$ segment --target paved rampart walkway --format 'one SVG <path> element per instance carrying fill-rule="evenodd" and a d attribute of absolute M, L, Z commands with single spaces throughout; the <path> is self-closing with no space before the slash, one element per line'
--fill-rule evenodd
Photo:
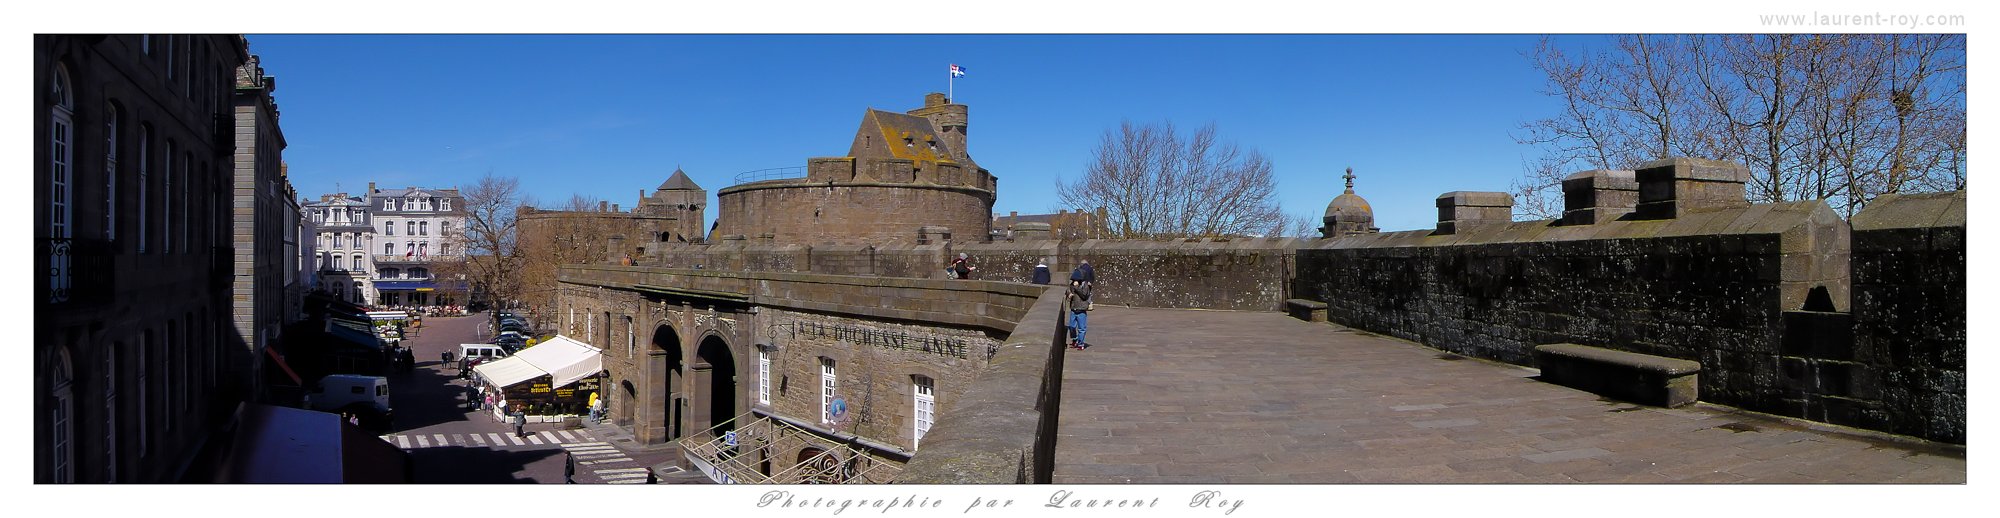
<path fill-rule="evenodd" d="M 1412 343 L 1269 313 L 1101 307 L 1091 313 L 1089 350 L 1067 352 L 1054 483 L 1568 483 L 1572 482 L 1809 483 L 1962 483 L 1965 479 L 1964 449 L 1911 442 L 1862 431 L 1754 414 L 1703 404 L 1677 409 L 1636 406 L 1533 380 L 1534 370 L 1450 355 Z"/>

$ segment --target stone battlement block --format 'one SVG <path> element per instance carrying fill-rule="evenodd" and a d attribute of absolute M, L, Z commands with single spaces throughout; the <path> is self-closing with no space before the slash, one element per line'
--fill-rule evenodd
<path fill-rule="evenodd" d="M 1561 225 L 1585 225 L 1614 220 L 1623 215 L 1632 212 L 1638 203 L 1638 184 L 1634 171 L 1622 170 L 1594 170 L 1571 174 L 1560 183 L 1564 194 L 1565 212 L 1561 220 Z"/>
<path fill-rule="evenodd" d="M 1454 191 L 1439 196 L 1435 201 L 1439 212 L 1436 234 L 1451 234 L 1457 231 L 1490 224 L 1505 224 L 1512 221 L 1513 196 L 1503 192 Z"/>
<path fill-rule="evenodd" d="M 1546 344 L 1536 346 L 1534 355 L 1543 381 L 1580 389 L 1606 396 L 1655 406 L 1678 407 L 1693 403 L 1699 396 L 1698 376 L 1701 366 L 1698 362 L 1575 344 Z"/>
<path fill-rule="evenodd" d="M 1640 219 L 1671 219 L 1680 217 L 1692 210 L 1731 208 L 1748 206 L 1744 185 L 1749 179 L 1749 170 L 1742 164 L 1726 161 L 1679 157 L 1647 162 L 1634 171 L 1639 188 L 1638 201 L 1635 211 Z"/>

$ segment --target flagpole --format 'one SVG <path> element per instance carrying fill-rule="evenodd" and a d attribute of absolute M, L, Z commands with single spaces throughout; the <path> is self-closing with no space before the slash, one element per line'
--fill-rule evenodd
<path fill-rule="evenodd" d="M 954 95 L 955 79 L 956 75 L 952 73 L 952 71 L 948 69 L 948 90 L 947 101 L 948 103 L 953 102 Z"/>

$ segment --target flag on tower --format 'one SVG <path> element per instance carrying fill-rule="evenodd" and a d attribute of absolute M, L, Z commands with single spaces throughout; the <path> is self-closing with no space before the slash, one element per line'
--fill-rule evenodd
<path fill-rule="evenodd" d="M 950 64 L 950 71 L 951 77 L 962 77 L 966 75 L 966 69 L 956 64 Z"/>

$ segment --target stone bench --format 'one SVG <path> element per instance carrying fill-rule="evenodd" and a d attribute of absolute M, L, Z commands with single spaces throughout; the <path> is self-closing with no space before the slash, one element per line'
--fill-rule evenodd
<path fill-rule="evenodd" d="M 1301 299 L 1287 299 L 1286 303 L 1287 311 L 1293 317 L 1310 322 L 1326 322 L 1328 305 L 1323 302 Z"/>
<path fill-rule="evenodd" d="M 1588 391 L 1610 397 L 1654 406 L 1677 407 L 1693 403 L 1699 397 L 1698 376 L 1701 367 L 1698 362 L 1575 344 L 1542 344 L 1534 349 L 1536 361 L 1541 370 L 1540 380 Z"/>

